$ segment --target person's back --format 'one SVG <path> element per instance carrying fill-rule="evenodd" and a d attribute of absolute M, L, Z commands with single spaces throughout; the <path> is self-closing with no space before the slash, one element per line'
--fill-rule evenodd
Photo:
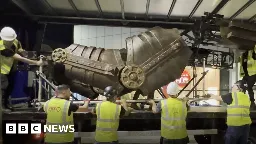
<path fill-rule="evenodd" d="M 64 124 L 67 130 L 70 130 L 70 132 L 64 132 L 59 130 L 61 129 L 57 129 L 58 132 L 56 133 L 47 132 L 45 138 L 45 140 L 46 144 L 61 144 L 59 143 L 72 144 L 74 141 L 74 131 L 70 125 L 74 125 L 73 114 L 73 112 L 84 112 L 87 110 L 89 101 L 87 99 L 85 102 L 83 106 L 80 106 L 76 105 L 70 101 L 69 101 L 71 94 L 71 92 L 69 86 L 65 85 L 61 85 L 59 86 L 58 86 L 55 92 L 56 96 L 47 101 L 44 105 L 43 109 L 46 113 L 47 115 L 46 124 L 49 125 L 61 125 L 62 129 Z"/>
<path fill-rule="evenodd" d="M 251 103 L 249 99 L 248 100 L 248 95 L 242 92 L 232 92 L 232 99 L 233 99 L 232 103 L 227 106 L 227 125 L 230 126 L 241 126 L 249 124 L 253 123 L 252 122 L 250 116 L 250 112 L 249 107 L 250 109 L 250 103 Z"/>
<path fill-rule="evenodd" d="M 121 108 L 121 105 L 118 105 L 114 103 L 108 101 L 104 101 L 106 102 L 99 103 L 96 108 L 97 121 L 96 128 L 95 140 L 98 142 L 109 142 L 118 141 L 117 128 L 118 130 L 119 124 L 119 120 Z"/>
<path fill-rule="evenodd" d="M 229 94 L 219 96 L 211 95 L 207 95 L 208 98 L 215 99 L 219 101 L 222 101 L 227 104 L 227 128 L 225 136 L 225 144 L 246 144 L 250 133 L 250 125 L 252 122 L 250 116 L 250 105 L 251 103 L 249 99 L 247 94 L 245 94 L 246 88 L 247 88 L 247 84 L 245 80 L 238 80 L 232 87 L 232 93 L 227 93 Z"/>
<path fill-rule="evenodd" d="M 169 98 L 165 100 L 162 100 L 161 103 L 161 110 L 162 108 L 161 117 L 161 136 L 166 139 L 182 139 L 187 137 L 186 123 L 187 109 L 185 104 L 183 101 L 176 98 Z"/>
<path fill-rule="evenodd" d="M 74 125 L 73 120 L 73 114 L 72 112 L 69 116 L 68 114 L 70 103 L 70 101 L 64 99 L 56 98 L 51 98 L 44 107 L 44 111 L 45 110 L 47 114 L 46 125 L 63 125 L 67 126 L 70 125 Z M 60 129 L 57 129 L 58 132 L 50 133 L 52 132 L 47 132 L 45 136 L 45 142 L 48 143 L 59 143 L 63 142 L 68 143 L 72 143 L 74 140 L 74 133 L 72 132 L 60 132 Z"/>
<path fill-rule="evenodd" d="M 160 113 L 161 111 L 161 138 L 160 143 L 163 144 L 187 144 L 189 141 L 186 128 L 186 121 L 187 111 L 186 100 L 178 99 L 177 96 L 178 98 L 179 87 L 177 83 L 173 82 L 172 82 L 168 84 L 167 89 L 168 99 L 161 100 L 156 106 L 155 102 L 152 100 L 150 100 L 149 103 L 152 104 L 152 109 L 153 113 Z"/>
<path fill-rule="evenodd" d="M 129 110 L 127 106 L 127 104 L 124 99 L 122 100 L 121 101 L 122 106 L 115 103 L 118 96 L 118 91 L 111 86 L 109 86 L 105 88 L 104 92 L 104 96 L 106 96 L 107 100 L 98 104 L 97 104 L 96 108 L 94 108 L 91 112 L 97 115 L 97 121 L 95 134 L 95 138 L 96 144 L 108 144 L 106 143 L 113 144 L 118 144 L 118 137 L 117 132 L 119 125 L 119 121 L 120 117 L 126 115 Z"/>

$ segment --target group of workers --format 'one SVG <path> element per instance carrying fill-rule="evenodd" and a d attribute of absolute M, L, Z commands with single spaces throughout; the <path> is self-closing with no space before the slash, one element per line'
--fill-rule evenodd
<path fill-rule="evenodd" d="M 161 113 L 161 144 L 188 144 L 189 140 L 186 127 L 186 120 L 188 108 L 187 104 L 188 98 L 178 99 L 179 85 L 175 82 L 171 82 L 167 87 L 167 93 L 169 97 L 160 101 L 157 105 L 154 100 L 149 100 L 148 102 L 152 107 L 152 113 Z M 252 122 L 250 116 L 250 105 L 251 103 L 245 91 L 247 86 L 245 80 L 240 80 L 233 85 L 232 92 L 222 96 L 206 95 L 205 97 L 227 103 L 227 124 L 228 126 L 225 137 L 225 144 L 246 144 L 250 131 L 250 125 Z M 104 91 L 104 96 L 106 96 L 106 101 L 102 101 L 90 112 L 97 115 L 97 120 L 95 134 L 95 144 L 118 144 L 118 135 L 119 119 L 126 114 L 128 114 L 132 111 L 128 107 L 126 102 L 123 98 L 120 105 L 116 103 L 117 98 L 120 97 L 115 88 L 111 86 L 107 86 Z M 60 85 L 57 89 L 57 95 L 44 104 L 44 111 L 46 112 L 47 116 L 46 124 L 74 124 L 73 119 L 73 112 L 81 111 L 79 112 L 87 111 L 89 101 L 86 99 L 83 106 L 78 106 L 69 101 L 71 94 L 69 87 L 66 85 Z M 74 133 L 46 133 L 45 138 L 45 143 L 48 144 L 72 144 L 74 141 Z M 61 111 L 52 111 L 50 107 L 60 107 Z"/>
<path fill-rule="evenodd" d="M 215 99 L 227 103 L 227 122 L 228 128 L 226 132 L 225 139 L 225 144 L 246 144 L 249 134 L 251 121 L 250 116 L 250 108 L 255 107 L 254 99 L 253 86 L 256 81 L 256 57 L 254 49 L 246 52 L 240 57 L 241 69 L 241 76 L 243 76 L 243 80 L 236 82 L 232 88 L 232 92 L 222 96 L 208 95 L 208 98 Z M 152 99 L 148 102 L 152 107 L 152 113 L 161 113 L 161 143 L 166 144 L 187 144 L 189 141 L 186 127 L 187 105 L 187 99 L 178 99 L 179 86 L 174 82 L 171 82 L 167 87 L 167 93 L 169 98 L 161 100 L 157 105 Z M 121 105 L 115 104 L 116 98 L 120 96 L 114 87 L 109 86 L 104 90 L 104 95 L 108 99 L 98 104 L 91 112 L 97 115 L 97 121 L 95 135 L 95 140 L 97 144 L 106 143 L 118 144 L 118 137 L 117 132 L 119 125 L 119 119 L 124 115 L 130 111 L 125 100 L 122 100 Z M 13 84 L 10 80 L 11 73 L 14 62 L 16 60 L 26 63 L 40 66 L 44 64 L 42 60 L 36 61 L 25 58 L 21 54 L 23 51 L 21 44 L 17 39 L 17 33 L 10 27 L 4 27 L 0 33 L 1 41 L 0 39 L 1 77 L 1 87 L 3 94 L 4 102 L 2 105 L 5 110 L 9 108 L 8 103 L 8 99 L 13 89 Z M 73 119 L 73 113 L 78 111 L 82 112 L 88 109 L 89 101 L 85 101 L 84 106 L 78 106 L 69 101 L 71 94 L 69 86 L 65 85 L 60 85 L 56 90 L 56 96 L 46 102 L 43 108 L 47 115 L 47 124 L 74 124 Z M 49 144 L 57 144 L 61 143 L 70 144 L 74 142 L 74 133 L 57 133 L 59 134 L 46 133 L 45 142 Z M 61 111 L 49 111 L 50 107 L 60 107 Z M 247 89 L 248 91 L 250 100 L 245 92 Z"/>

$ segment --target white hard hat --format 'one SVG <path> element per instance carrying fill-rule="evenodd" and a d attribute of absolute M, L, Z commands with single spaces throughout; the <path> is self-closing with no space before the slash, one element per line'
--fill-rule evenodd
<path fill-rule="evenodd" d="M 12 40 L 16 39 L 17 35 L 14 29 L 10 27 L 5 27 L 1 30 L 0 35 L 1 39 L 7 41 L 14 41 Z"/>
<path fill-rule="evenodd" d="M 177 95 L 179 92 L 179 86 L 176 82 L 172 82 L 168 84 L 167 89 L 167 94 L 170 95 Z"/>

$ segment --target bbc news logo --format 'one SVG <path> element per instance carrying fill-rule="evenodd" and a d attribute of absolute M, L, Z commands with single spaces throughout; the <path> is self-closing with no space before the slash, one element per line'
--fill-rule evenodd
<path fill-rule="evenodd" d="M 29 128 L 29 124 L 27 123 L 17 123 L 19 124 L 13 123 L 6 123 L 6 134 L 37 134 L 41 134 L 42 132 L 42 124 L 40 123 L 31 123 Z M 43 132 L 46 133 L 58 133 L 75 132 L 74 125 L 43 125 Z"/>

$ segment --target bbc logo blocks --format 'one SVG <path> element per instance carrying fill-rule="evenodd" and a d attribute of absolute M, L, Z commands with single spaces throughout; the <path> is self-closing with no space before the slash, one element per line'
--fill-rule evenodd
<path fill-rule="evenodd" d="M 30 128 L 28 123 L 17 123 L 19 124 L 13 123 L 6 123 L 6 134 L 29 134 L 27 133 L 34 134 L 40 134 L 41 132 L 41 123 L 36 123 L 30 124 Z"/>

